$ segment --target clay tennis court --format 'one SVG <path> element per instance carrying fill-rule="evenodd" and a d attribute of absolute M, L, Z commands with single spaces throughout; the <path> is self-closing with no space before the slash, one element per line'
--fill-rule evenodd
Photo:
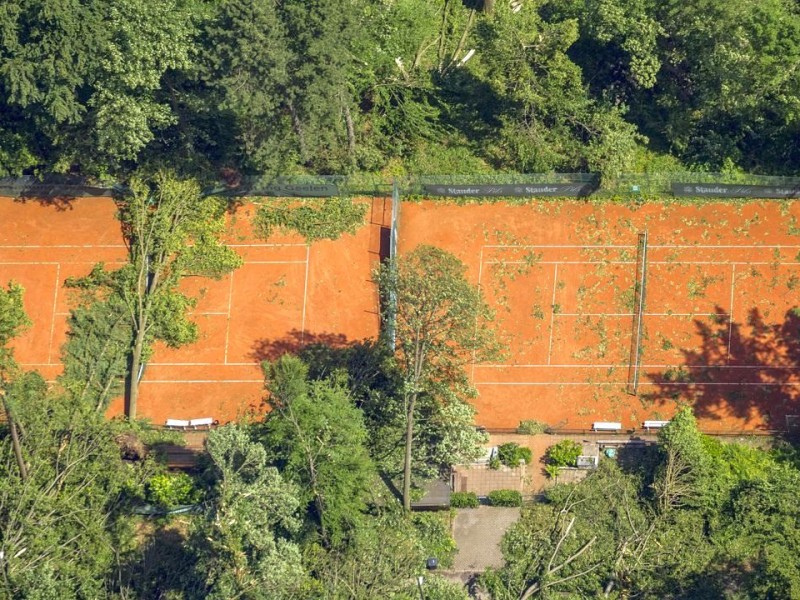
<path fill-rule="evenodd" d="M 338 345 L 378 335 L 377 294 L 369 276 L 386 248 L 390 203 L 378 198 L 371 201 L 364 226 L 354 235 L 346 235 L 335 242 L 321 242 L 308 246 L 298 237 L 277 235 L 265 241 L 254 238 L 251 229 L 254 205 L 242 205 L 229 219 L 228 243 L 242 256 L 245 265 L 219 282 L 200 278 L 187 280 L 183 289 L 198 300 L 192 316 L 199 326 L 199 341 L 176 351 L 159 345 L 144 374 L 138 414 L 160 424 L 167 418 L 187 419 L 210 416 L 223 422 L 259 408 L 264 393 L 260 362 L 317 340 Z M 25 307 L 34 324 L 15 344 L 17 360 L 27 369 L 37 369 L 50 381 L 60 373 L 60 348 L 66 338 L 66 320 L 74 300 L 63 282 L 69 277 L 86 275 L 95 263 L 104 261 L 110 268 L 124 263 L 126 256 L 113 201 L 107 198 L 83 198 L 65 202 L 14 201 L 0 197 L 0 285 L 14 279 L 26 288 Z M 111 415 L 122 411 L 121 399 L 111 405 Z"/>
<path fill-rule="evenodd" d="M 711 431 L 783 430 L 800 425 L 800 318 L 793 312 L 800 303 L 800 204 L 789 202 L 714 203 L 701 206 L 647 205 L 640 207 L 562 201 L 459 206 L 441 203 L 402 203 L 399 252 L 407 252 L 423 242 L 440 246 L 458 255 L 497 313 L 495 326 L 509 350 L 502 362 L 470 368 L 477 390 L 478 423 L 493 429 L 515 428 L 522 419 L 535 419 L 563 429 L 588 429 L 594 421 L 619 421 L 629 429 L 648 419 L 668 419 L 681 403 L 692 403 L 703 429 Z M 185 290 L 199 299 L 193 316 L 200 326 L 199 342 L 176 351 L 159 347 L 144 375 L 139 412 L 159 424 L 167 418 L 215 417 L 223 422 L 259 407 L 264 386 L 259 362 L 316 340 L 339 345 L 378 335 L 377 296 L 369 274 L 387 249 L 390 201 L 372 199 L 367 221 L 356 235 L 308 246 L 291 235 L 256 240 L 250 229 L 254 206 L 245 204 L 231 217 L 228 241 L 245 260 L 244 266 L 221 281 L 189 280 Z M 0 285 L 15 279 L 26 288 L 25 305 L 35 324 L 16 344 L 18 361 L 53 380 L 61 370 L 59 360 L 71 298 L 63 283 L 67 277 L 86 274 L 98 260 L 116 266 L 126 259 L 113 202 L 103 197 L 51 203 L 0 201 Z M 638 396 L 626 394 L 632 338 L 638 234 L 648 230 L 647 291 L 643 308 Z M 121 401 L 111 407 L 112 414 L 121 411 Z"/>
<path fill-rule="evenodd" d="M 516 427 L 523 419 L 535 419 L 564 429 L 589 429 L 594 421 L 619 421 L 627 428 L 640 427 L 644 419 L 668 419 L 681 403 L 692 403 L 703 429 L 715 432 L 795 427 L 800 377 L 800 318 L 793 311 L 800 303 L 800 231 L 795 224 L 800 207 L 797 203 L 707 204 L 703 206 L 647 205 L 635 209 L 613 204 L 595 205 L 582 202 L 536 202 L 524 206 L 492 205 L 457 206 L 427 203 L 403 204 L 400 224 L 400 252 L 408 251 L 420 243 L 433 243 L 455 253 L 467 264 L 470 279 L 479 284 L 497 314 L 495 326 L 509 350 L 501 363 L 473 366 L 471 375 L 480 395 L 476 401 L 479 424 L 498 429 Z M 643 308 L 638 396 L 626 394 L 633 328 L 638 233 L 649 231 L 645 304 Z"/>

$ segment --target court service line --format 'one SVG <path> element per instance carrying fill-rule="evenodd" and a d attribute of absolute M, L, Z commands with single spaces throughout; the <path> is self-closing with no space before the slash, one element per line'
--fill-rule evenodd
<path fill-rule="evenodd" d="M 142 380 L 139 385 L 150 384 L 148 385 L 159 384 L 222 384 L 245 383 L 263 383 L 263 379 L 243 379 L 239 380 Z"/>
<path fill-rule="evenodd" d="M 734 300 L 735 277 L 736 275 L 736 265 L 735 262 L 732 266 L 730 298 L 729 325 L 728 347 L 727 350 L 728 360 L 730 360 L 731 354 L 732 330 L 733 322 Z"/>
<path fill-rule="evenodd" d="M 306 245 L 305 275 L 304 278 L 303 303 L 301 322 L 301 344 L 304 344 L 305 330 L 306 314 L 309 273 L 310 253 L 310 245 Z"/>
<path fill-rule="evenodd" d="M 54 248 L 63 249 L 87 249 L 110 248 L 126 248 L 125 244 L 116 244 L 112 245 L 108 244 L 104 245 L 105 244 L 75 245 L 4 245 L 0 244 L 0 248 L 25 249 L 29 248 L 34 249 L 50 249 Z"/>
<path fill-rule="evenodd" d="M 800 267 L 800 264 L 793 262 L 757 261 L 694 261 L 672 260 L 658 261 L 648 260 L 648 264 L 665 265 L 669 265 L 677 267 L 691 265 L 727 265 L 784 266 L 791 266 Z M 556 264 L 579 265 L 592 265 L 596 264 L 605 265 L 626 265 L 635 264 L 635 261 L 606 260 L 586 261 L 571 261 L 567 260 L 553 261 L 533 261 L 533 263 L 526 261 L 517 261 L 487 260 L 487 264 L 498 264 L 506 266 L 511 265 L 547 265 Z"/>
<path fill-rule="evenodd" d="M 753 245 L 682 245 L 660 244 L 648 244 L 649 248 L 680 248 L 703 249 L 725 249 L 744 248 L 748 249 L 759 248 L 771 249 L 778 248 L 800 248 L 800 245 L 761 245 L 757 244 Z M 482 247 L 491 248 L 635 248 L 635 245 L 546 245 L 485 245 Z"/>
<path fill-rule="evenodd" d="M 738 386 L 789 387 L 796 387 L 800 386 L 800 382 L 777 382 L 773 383 L 739 382 L 640 382 L 638 386 Z M 624 387 L 628 383 L 624 381 L 618 382 L 477 382 L 473 385 L 479 386 L 483 385 L 488 386 L 613 386 Z"/>
<path fill-rule="evenodd" d="M 515 364 L 478 364 L 477 368 L 482 369 L 486 368 L 497 369 L 532 368 L 556 368 L 591 369 L 628 368 L 629 364 L 623 364 Z M 641 368 L 668 368 L 679 367 L 689 369 L 717 369 L 721 370 L 744 369 L 777 370 L 795 370 L 800 369 L 800 365 L 767 366 L 763 365 L 715 365 L 711 364 L 699 365 L 674 364 L 649 364 L 641 365 Z"/>
<path fill-rule="evenodd" d="M 224 359 L 224 364 L 228 364 L 228 356 L 229 336 L 231 319 L 232 303 L 232 295 L 234 275 L 234 271 L 231 271 L 230 275 L 229 286 L 228 304 L 225 336 Z"/>
<path fill-rule="evenodd" d="M 229 247 L 235 248 L 244 247 L 244 248 L 251 247 L 301 247 L 307 245 L 304 243 L 280 243 L 276 244 L 272 243 L 255 243 L 253 244 L 225 244 Z"/>
<path fill-rule="evenodd" d="M 307 261 L 302 260 L 288 261 L 253 261 L 245 260 L 244 263 L 249 265 L 250 264 L 303 264 Z"/>
<path fill-rule="evenodd" d="M 220 367 L 252 366 L 258 366 L 259 362 L 236 362 L 238 363 L 230 362 L 226 363 L 214 362 L 151 362 L 147 364 L 152 367 L 165 366 L 211 366 Z"/>
<path fill-rule="evenodd" d="M 603 317 L 629 317 L 633 316 L 633 313 L 559 313 L 555 316 L 562 317 L 580 317 L 584 316 Z M 715 316 L 721 313 L 703 313 L 699 312 L 687 313 L 678 313 L 674 312 L 656 313 L 644 312 L 642 316 L 660 316 L 658 317 L 669 316 L 683 317 L 690 316 Z"/>
<path fill-rule="evenodd" d="M 53 339 L 55 327 L 56 313 L 57 304 L 60 285 L 60 263 L 57 264 L 55 284 L 52 315 L 51 318 L 51 325 L 47 359 L 48 363 L 52 363 L 52 353 Z"/>
<path fill-rule="evenodd" d="M 548 364 L 550 364 L 554 332 L 555 304 L 558 276 L 558 264 L 556 264 L 554 270 L 554 277 L 552 298 L 551 307 L 550 334 L 548 352 Z"/>

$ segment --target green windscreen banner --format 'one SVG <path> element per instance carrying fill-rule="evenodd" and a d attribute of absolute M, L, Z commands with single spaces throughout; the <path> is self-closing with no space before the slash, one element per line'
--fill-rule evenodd
<path fill-rule="evenodd" d="M 261 185 L 257 184 L 245 184 L 234 187 L 213 190 L 216 195 L 225 196 L 254 196 L 277 197 L 331 197 L 339 195 L 339 189 L 336 184 L 327 182 L 313 183 L 283 183 L 272 182 Z"/>
<path fill-rule="evenodd" d="M 772 186 L 758 185 L 687 183 L 671 182 L 671 191 L 675 196 L 688 197 L 746 198 L 779 199 L 788 199 L 800 197 L 800 182 L 788 185 L 776 185 Z"/>
<path fill-rule="evenodd" d="M 576 197 L 587 196 L 596 190 L 597 185 L 590 182 L 581 182 L 579 183 L 546 183 L 524 184 L 487 184 L 465 185 L 433 184 L 425 184 L 421 186 L 424 194 L 435 196 L 466 197 L 542 197 L 546 196 L 563 197 Z"/>
<path fill-rule="evenodd" d="M 92 197 L 101 197 L 110 196 L 114 190 L 113 186 L 90 183 L 84 178 L 65 176 L 51 175 L 40 179 L 32 176 L 27 176 L 8 178 L 0 178 L 0 196 L 6 196 L 16 198 L 27 198 Z"/>

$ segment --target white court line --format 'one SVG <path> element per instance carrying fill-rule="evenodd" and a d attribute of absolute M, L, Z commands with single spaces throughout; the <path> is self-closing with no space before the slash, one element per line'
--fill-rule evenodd
<path fill-rule="evenodd" d="M 126 248 L 125 244 L 103 245 L 104 244 L 97 245 L 91 244 L 93 245 L 4 245 L 0 244 L 0 249 L 4 248 L 21 249 L 31 248 L 34 249 L 49 249 L 53 248 L 64 249 L 86 249 L 109 248 Z"/>
<path fill-rule="evenodd" d="M 507 369 L 520 368 L 559 368 L 582 369 L 595 369 L 626 368 L 630 365 L 624 364 L 551 364 L 483 364 L 477 365 L 477 368 Z M 789 365 L 781 366 L 749 365 L 694 365 L 674 364 L 649 364 L 641 365 L 642 368 L 663 368 L 680 367 L 688 369 L 717 369 L 722 370 L 745 369 L 778 370 L 795 370 L 800 369 L 800 365 L 796 366 Z"/>
<path fill-rule="evenodd" d="M 647 244 L 651 248 L 680 248 L 703 249 L 723 249 L 746 248 L 746 249 L 759 248 L 771 249 L 778 248 L 800 248 L 800 245 L 680 245 L 658 244 Z M 482 247 L 491 248 L 635 248 L 637 245 L 516 245 L 510 244 L 508 245 L 485 245 Z"/>
<path fill-rule="evenodd" d="M 665 261 L 656 261 L 648 260 L 648 264 L 679 266 L 694 265 L 741 265 L 772 266 L 776 265 L 781 266 L 793 266 L 800 267 L 800 263 L 792 262 L 754 261 L 685 261 L 681 260 Z M 561 260 L 559 261 L 534 261 L 532 265 L 546 265 L 557 264 L 580 265 L 591 265 L 595 264 L 608 265 L 625 265 L 636 264 L 635 261 L 602 260 L 594 261 L 575 261 Z M 520 264 L 531 265 L 528 261 L 515 261 L 489 260 L 486 264 L 516 265 Z"/>
<path fill-rule="evenodd" d="M 582 248 L 635 248 L 635 245 L 483 245 L 484 248 L 563 248 L 567 249 Z"/>
<path fill-rule="evenodd" d="M 219 367 L 224 366 L 258 366 L 259 362 L 242 362 L 236 363 L 230 362 L 226 363 L 212 362 L 151 362 L 147 364 L 154 367 L 161 366 L 215 366 Z"/>
<path fill-rule="evenodd" d="M 554 277 L 552 298 L 551 307 L 550 334 L 549 340 L 548 355 L 548 365 L 551 361 L 551 355 L 553 340 L 554 328 L 555 308 L 556 292 L 557 288 L 558 266 L 556 263 L 554 271 Z"/>
<path fill-rule="evenodd" d="M 310 245 L 306 245 L 305 275 L 304 280 L 303 301 L 301 323 L 301 344 L 304 344 L 306 314 L 308 283 L 309 275 L 310 253 Z"/>
<path fill-rule="evenodd" d="M 305 264 L 306 261 L 302 260 L 288 261 L 249 261 L 245 260 L 243 264 L 301 264 Z"/>
<path fill-rule="evenodd" d="M 228 355 L 229 337 L 231 318 L 232 297 L 233 283 L 234 275 L 235 271 L 231 271 L 230 275 L 227 317 L 225 337 L 224 356 L 224 364 L 228 364 Z"/>
<path fill-rule="evenodd" d="M 139 385 L 150 384 L 148 385 L 159 384 L 221 384 L 244 383 L 263 383 L 263 379 L 244 379 L 240 380 L 142 380 Z"/>
<path fill-rule="evenodd" d="M 800 382 L 771 383 L 739 382 L 661 382 L 640 382 L 638 386 L 744 386 L 785 387 L 787 386 L 796 387 L 800 386 Z M 479 386 L 483 385 L 488 386 L 616 386 L 623 387 L 627 385 L 626 381 L 618 382 L 478 382 L 473 385 Z"/>
<path fill-rule="evenodd" d="M 56 310 L 58 298 L 58 293 L 60 286 L 60 264 L 57 265 L 56 274 L 55 287 L 54 291 L 53 310 L 51 320 L 51 325 L 47 360 L 50 364 L 52 361 L 52 350 L 56 316 Z"/>
<path fill-rule="evenodd" d="M 586 316 L 613 317 L 628 317 L 633 316 L 633 313 L 557 313 L 557 317 L 563 316 L 576 317 Z M 674 316 L 678 317 L 695 316 L 715 316 L 720 313 L 683 313 L 667 312 L 665 313 L 643 313 L 643 316 Z"/>
<path fill-rule="evenodd" d="M 307 245 L 304 243 L 284 243 L 280 244 L 262 243 L 257 243 L 253 244 L 225 244 L 229 247 L 235 247 L 233 248 L 242 247 L 300 247 Z"/>
<path fill-rule="evenodd" d="M 128 263 L 126 262 L 96 261 L 78 260 L 75 261 L 62 260 L 58 261 L 0 261 L 0 265 L 67 265 L 65 264 L 74 265 L 82 264 L 91 265 L 97 264 L 97 262 L 104 262 L 105 265 L 124 265 Z"/>

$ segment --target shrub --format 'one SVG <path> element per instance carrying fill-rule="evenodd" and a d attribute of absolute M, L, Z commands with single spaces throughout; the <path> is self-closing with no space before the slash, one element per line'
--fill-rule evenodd
<path fill-rule="evenodd" d="M 552 464 L 547 464 L 545 467 L 545 471 L 548 476 L 553 479 L 557 478 L 560 474 L 561 469 L 558 465 Z"/>
<path fill-rule="evenodd" d="M 582 454 L 582 446 L 573 440 L 563 440 L 549 447 L 546 453 L 547 458 L 549 463 L 559 467 L 576 466 L 577 462 L 577 458 Z"/>
<path fill-rule="evenodd" d="M 519 491 L 506 489 L 504 490 L 497 490 L 493 491 L 488 494 L 488 501 L 491 506 L 510 507 L 517 507 L 522 505 L 522 496 Z"/>
<path fill-rule="evenodd" d="M 547 424 L 539 422 L 535 420 L 524 420 L 519 423 L 517 430 L 518 433 L 528 435 L 535 435 L 547 432 L 549 428 Z"/>
<path fill-rule="evenodd" d="M 500 468 L 501 464 L 500 460 L 497 456 L 493 456 L 489 459 L 488 466 L 489 468 L 494 470 L 498 470 Z"/>
<path fill-rule="evenodd" d="M 479 505 L 479 501 L 477 495 L 473 492 L 452 492 L 450 499 L 450 506 L 454 508 L 477 508 Z"/>
<path fill-rule="evenodd" d="M 436 557 L 442 567 L 450 567 L 457 550 L 457 546 L 451 534 L 450 521 L 450 515 L 446 512 L 422 512 L 413 514 L 412 521 L 416 530 L 419 542 L 426 557 Z"/>
<path fill-rule="evenodd" d="M 188 504 L 194 504 L 200 500 L 201 493 L 196 487 L 193 479 L 185 473 L 167 473 L 156 475 L 149 480 L 146 498 L 148 502 L 167 508 Z"/>
<path fill-rule="evenodd" d="M 502 444 L 498 449 L 498 457 L 501 463 L 509 467 L 517 467 L 522 459 L 526 464 L 530 464 L 532 457 L 532 453 L 530 449 L 526 447 L 520 447 L 517 443 L 511 442 L 510 443 Z"/>

